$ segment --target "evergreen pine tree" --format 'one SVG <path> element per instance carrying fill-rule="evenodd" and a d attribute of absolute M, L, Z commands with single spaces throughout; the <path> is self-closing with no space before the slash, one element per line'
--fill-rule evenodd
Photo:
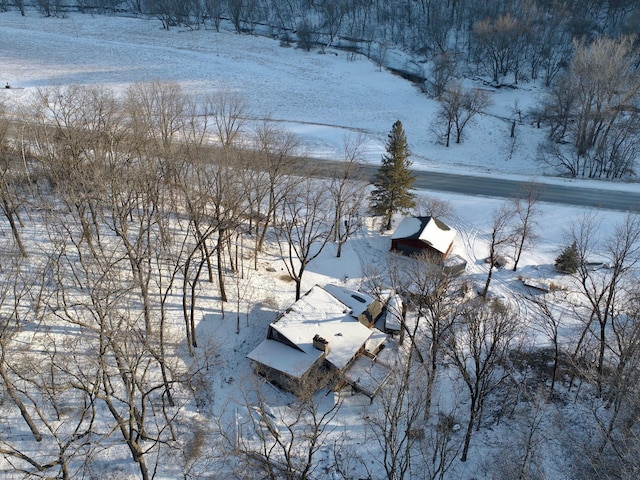
<path fill-rule="evenodd" d="M 556 259 L 554 264 L 556 269 L 561 272 L 571 274 L 576 273 L 579 265 L 579 261 L 577 247 L 575 240 L 571 245 L 566 246 L 561 253 Z"/>
<path fill-rule="evenodd" d="M 411 163 L 409 159 L 410 153 L 402 124 L 399 120 L 394 123 L 389 134 L 385 153 L 382 158 L 382 164 L 374 178 L 374 188 L 371 195 L 371 212 L 376 215 L 380 215 L 384 217 L 386 229 L 390 229 L 393 214 L 399 211 L 405 211 L 415 206 L 415 194 L 410 191 L 415 180 L 415 176 L 409 170 Z"/>

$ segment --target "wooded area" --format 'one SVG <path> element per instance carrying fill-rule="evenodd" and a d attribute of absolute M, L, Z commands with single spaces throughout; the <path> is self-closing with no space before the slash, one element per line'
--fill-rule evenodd
<path fill-rule="evenodd" d="M 251 136 L 253 149 L 239 148 L 242 104 L 233 97 L 210 98 L 208 116 L 198 115 L 195 104 L 174 84 L 134 85 L 122 98 L 101 87 L 73 87 L 44 90 L 24 115 L 32 120 L 21 124 L 2 116 L 2 212 L 13 234 L 13 247 L 2 248 L 2 324 L 0 373 L 5 390 L 37 439 L 54 441 L 60 449 L 53 454 L 48 446 L 32 459 L 16 446 L 5 442 L 0 452 L 45 471 L 55 467 L 67 479 L 69 459 L 90 454 L 100 433 L 92 430 L 96 415 L 112 415 L 112 428 L 119 432 L 143 478 L 152 478 L 154 467 L 147 466 L 147 455 L 161 445 L 176 440 L 180 402 L 188 401 L 194 381 L 210 366 L 206 353 L 197 355 L 203 365 L 193 370 L 192 361 L 180 360 L 175 345 L 185 345 L 191 357 L 198 346 L 196 313 L 201 281 L 216 282 L 221 302 L 226 302 L 229 281 L 239 289 L 248 270 L 257 268 L 258 255 L 267 241 L 279 243 L 291 276 L 299 285 L 306 266 L 334 236 L 344 243 L 353 231 L 351 224 L 333 229 L 359 210 L 365 185 L 357 176 L 357 146 L 350 147 L 344 170 L 336 169 L 334 178 L 297 177 L 296 143 L 291 135 L 268 124 L 259 125 Z M 175 307 L 176 291 L 181 299 L 183 328 L 177 330 L 166 309 Z M 34 335 L 28 343 L 42 343 L 43 350 L 21 351 L 27 330 Z M 63 409 L 75 410 L 72 424 L 57 429 Z M 78 333 L 73 343 L 68 336 L 48 332 L 62 324 Z M 219 147 L 208 142 L 213 137 L 220 138 Z M 42 239 L 24 239 L 25 231 Z M 40 325 L 33 333 L 27 325 Z"/>
<path fill-rule="evenodd" d="M 198 103 L 176 84 L 156 82 L 131 86 L 126 92 L 113 92 L 103 86 L 41 89 L 33 102 L 17 111 L 0 105 L 0 208 L 4 235 L 0 257 L 0 404 L 6 416 L 0 430 L 0 451 L 4 464 L 20 476 L 75 478 L 121 473 L 111 461 L 131 464 L 123 470 L 145 479 L 180 474 L 188 479 L 231 474 L 239 478 L 319 478 L 318 458 L 332 465 L 332 478 L 389 478 L 446 478 L 455 460 L 466 461 L 479 430 L 507 421 L 519 425 L 508 444 L 498 448 L 489 468 L 496 479 L 546 478 L 539 453 L 551 430 L 573 464 L 567 478 L 636 478 L 640 472 L 639 389 L 640 308 L 637 269 L 640 258 L 640 221 L 632 212 L 610 232 L 602 232 L 596 215 L 586 215 L 568 228 L 567 242 L 577 259 L 561 285 L 544 295 L 524 295 L 513 302 L 491 296 L 491 281 L 503 258 L 512 259 L 515 272 L 522 251 L 532 246 L 539 231 L 536 188 L 490 213 L 488 275 L 479 291 L 464 278 L 443 273 L 434 259 L 389 256 L 383 270 L 365 271 L 368 290 L 376 294 L 391 285 L 408 297 L 412 314 L 402 326 L 400 356 L 388 385 L 358 416 L 358 431 L 336 426 L 345 397 L 326 408 L 324 397 L 307 392 L 274 413 L 259 376 L 238 386 L 238 404 L 247 410 L 244 416 L 229 405 L 213 405 L 209 396 L 216 382 L 234 382 L 217 346 L 199 341 L 201 294 L 213 291 L 221 310 L 236 313 L 237 329 L 249 328 L 248 312 L 269 300 L 252 298 L 252 280 L 265 256 L 276 254 L 299 299 L 307 266 L 332 242 L 340 249 L 362 226 L 368 187 L 359 170 L 360 146 L 356 138 L 344 143 L 343 165 L 326 178 L 302 169 L 295 135 L 267 121 L 248 125 L 244 101 L 231 93 L 218 93 Z M 423 70 L 425 93 L 441 100 L 437 132 L 442 142 L 464 142 L 464 125 L 489 102 L 481 90 L 467 90 L 458 80 L 479 74 L 495 87 L 542 79 L 549 89 L 548 99 L 538 112 L 525 112 L 550 131 L 541 158 L 573 176 L 616 178 L 631 176 L 636 161 L 639 87 L 637 29 L 638 8 L 633 1 L 556 3 L 543 1 L 266 2 L 227 1 L 115 2 L 76 8 L 155 15 L 165 28 L 217 28 L 226 20 L 240 33 L 265 32 L 309 48 L 349 47 L 383 64 L 389 43 L 406 48 L 435 67 Z M 568 439 L 562 424 L 577 420 L 547 416 L 549 405 L 573 404 L 586 435 Z M 416 211 L 444 217 L 451 211 L 445 202 L 418 200 Z M 450 382 L 460 386 L 447 411 L 432 406 Z M 41 0 L 35 3 L 43 15 L 64 15 L 67 5 Z M 530 345 L 532 331 L 548 339 L 549 349 Z M 603 260 L 597 270 L 589 262 L 595 254 Z M 366 456 L 353 446 L 374 445 Z M 17 2 L 3 8 L 25 8 Z M 454 417 L 463 406 L 466 417 Z"/>
<path fill-rule="evenodd" d="M 21 419 L 31 434 L 18 442 L 0 438 L 0 452 L 18 471 L 51 473 L 66 478 L 89 475 L 100 457 L 126 447 L 142 478 L 152 478 L 169 451 L 181 455 L 184 471 L 217 461 L 247 471 L 249 464 L 271 477 L 304 478 L 316 468 L 314 454 L 326 445 L 340 401 L 326 412 L 311 391 L 270 430 L 257 423 L 260 441 L 234 438 L 232 421 L 222 413 L 214 416 L 218 431 L 207 453 L 189 455 L 190 444 L 208 429 L 192 425 L 185 407 L 195 402 L 205 407 L 210 371 L 217 362 L 213 345 L 198 343 L 197 306 L 204 284 L 216 284 L 222 313 L 231 287 L 241 330 L 240 302 L 250 302 L 251 276 L 266 245 L 277 246 L 298 298 L 305 268 L 329 242 L 345 243 L 358 227 L 367 183 L 358 176 L 358 142 L 345 144 L 344 169 L 335 169 L 331 178 L 301 175 L 293 136 L 269 124 L 260 124 L 248 135 L 237 135 L 243 126 L 243 103 L 232 95 L 209 98 L 206 116 L 198 115 L 195 103 L 174 84 L 135 84 L 121 97 L 102 87 L 72 87 L 41 90 L 37 99 L 22 112 L 25 123 L 2 116 L 2 213 L 13 238 L 2 250 L 0 365 L 6 418 Z M 389 478 L 410 478 L 415 469 L 428 468 L 430 478 L 443 478 L 458 454 L 466 461 L 473 434 L 487 414 L 494 419 L 517 414 L 486 407 L 487 399 L 515 395 L 531 405 L 565 397 L 575 383 L 603 404 L 586 423 L 599 426 L 590 439 L 601 443 L 575 472 L 624 478 L 637 470 L 638 345 L 640 328 L 634 268 L 640 258 L 640 224 L 632 214 L 613 233 L 600 235 L 596 218 L 586 217 L 569 232 L 579 263 L 566 288 L 517 300 L 529 304 L 528 321 L 551 339 L 554 353 L 524 348 L 524 325 L 510 304 L 488 296 L 492 267 L 479 297 L 462 277 L 446 275 L 429 256 L 409 261 L 392 255 L 384 270 L 366 272 L 368 290 L 380 293 L 389 283 L 409 297 L 412 314 L 400 333 L 406 348 L 390 382 L 364 416 L 367 426 L 385 454 L 383 466 Z M 535 185 L 525 197 L 508 202 L 495 212 L 490 244 L 490 266 L 502 255 L 517 259 L 536 237 L 537 225 Z M 468 389 L 469 417 L 462 443 L 450 424 L 426 428 L 434 443 L 424 444 L 402 427 L 448 421 L 432 413 L 432 397 L 445 363 L 450 363 Z M 257 384 L 243 393 L 248 411 L 268 409 Z M 558 335 L 568 320 L 582 322 L 582 331 L 567 345 Z M 520 474 L 503 478 L 526 478 L 536 466 L 528 453 L 518 460 Z M 606 257 L 609 271 L 593 270 L 586 261 L 597 251 Z M 447 214 L 447 204 L 435 200 L 417 207 L 431 214 Z M 536 416 L 522 451 L 535 448 Z M 539 369 L 540 380 L 530 384 L 521 377 L 529 369 Z M 344 462 L 344 453 L 336 449 L 335 463 Z M 554 365 L 551 375 L 545 373 L 548 360 Z M 556 380 L 561 376 L 563 393 L 559 395 Z"/>

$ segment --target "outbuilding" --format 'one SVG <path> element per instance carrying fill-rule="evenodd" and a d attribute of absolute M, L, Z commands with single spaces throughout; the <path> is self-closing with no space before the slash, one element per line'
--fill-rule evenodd
<path fill-rule="evenodd" d="M 450 227 L 443 222 L 431 216 L 425 216 L 423 217 L 405 217 L 392 235 L 391 240 L 391 250 L 403 253 L 407 255 L 417 255 L 422 253 L 426 253 L 442 260 L 448 256 L 452 249 L 454 240 L 457 233 L 456 230 Z"/>

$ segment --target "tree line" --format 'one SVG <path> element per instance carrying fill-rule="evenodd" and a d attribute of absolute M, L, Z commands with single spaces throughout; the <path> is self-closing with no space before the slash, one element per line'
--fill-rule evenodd
<path fill-rule="evenodd" d="M 122 2 L 107 1 L 90 3 L 80 2 L 76 7 L 82 11 L 125 12 L 158 18 L 165 29 L 177 27 L 221 29 L 221 22 L 227 22 L 239 33 L 255 33 L 278 38 L 284 46 L 294 43 L 306 50 L 332 46 L 365 55 L 382 66 L 387 66 L 390 49 L 400 48 L 410 52 L 413 59 L 403 68 L 420 83 L 425 92 L 440 102 L 437 118 L 424 130 L 447 146 L 462 141 L 464 128 L 490 104 L 489 96 L 482 88 L 464 88 L 460 79 L 475 76 L 483 77 L 489 86 L 506 88 L 530 81 L 542 82 L 548 90 L 543 103 L 531 111 L 524 112 L 515 105 L 512 118 L 506 119 L 511 125 L 511 137 L 515 139 L 518 125 L 526 121 L 548 130 L 547 140 L 540 148 L 538 158 L 565 176 L 616 179 L 635 175 L 638 152 L 634 139 L 640 132 L 638 117 L 639 87 L 638 29 L 640 9 L 634 1 L 587 1 L 551 2 L 544 0 L 530 0 L 487 2 L 479 0 L 442 2 L 427 0 L 416 1 L 358 2 L 335 0 L 282 2 L 271 0 L 129 0 Z M 65 16 L 69 4 L 51 0 L 37 0 L 32 5 L 44 16 Z M 26 14 L 25 2 L 5 3 L 0 6 L 4 11 L 14 7 Z"/>

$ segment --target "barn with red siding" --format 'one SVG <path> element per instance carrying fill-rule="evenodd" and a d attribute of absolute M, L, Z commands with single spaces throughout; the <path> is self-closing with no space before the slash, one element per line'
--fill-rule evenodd
<path fill-rule="evenodd" d="M 425 253 L 432 255 L 443 260 L 448 256 L 451 251 L 457 231 L 434 217 L 426 216 L 424 217 L 408 217 L 404 218 L 391 237 L 391 250 L 403 253 L 409 255 L 414 255 Z"/>

